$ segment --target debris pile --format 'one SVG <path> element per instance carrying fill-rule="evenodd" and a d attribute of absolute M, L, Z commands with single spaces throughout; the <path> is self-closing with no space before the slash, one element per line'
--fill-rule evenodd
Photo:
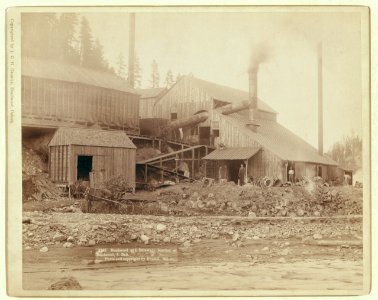
<path fill-rule="evenodd" d="M 345 215 L 357 215 L 362 213 L 362 191 L 351 188 L 335 187 L 325 186 L 323 182 L 319 181 L 311 181 L 306 184 L 280 187 L 267 187 L 263 188 L 251 185 L 246 185 L 242 187 L 238 186 L 233 183 L 219 184 L 214 184 L 210 186 L 204 186 L 200 181 L 192 184 L 182 184 L 162 189 L 156 192 L 157 198 L 162 205 L 167 205 L 169 214 L 199 215 L 204 214 L 229 215 L 236 215 L 262 217 L 297 217 L 310 216 L 317 217 L 322 216 Z"/>
<path fill-rule="evenodd" d="M 27 147 L 23 145 L 22 148 L 22 173 L 25 175 L 36 175 L 45 172 L 47 172 L 47 161 L 44 160 L 35 150 L 28 148 Z"/>
<path fill-rule="evenodd" d="M 34 201 L 51 200 L 61 200 L 62 198 L 63 192 L 50 181 L 47 173 L 40 173 L 42 174 L 25 176 L 24 175 L 22 183 L 23 201 L 29 201 L 36 200 Z"/>
<path fill-rule="evenodd" d="M 53 213 L 25 212 L 23 222 L 23 245 L 25 249 L 38 249 L 43 252 L 47 252 L 51 246 L 68 248 L 78 246 L 90 246 L 115 243 L 124 244 L 136 242 L 148 244 L 173 243 L 185 246 L 207 239 L 224 240 L 231 243 L 242 243 L 249 240 L 270 239 L 284 240 L 290 238 L 312 241 L 319 239 L 336 239 L 352 236 L 356 239 L 362 239 L 362 223 L 360 219 L 329 219 L 317 222 L 288 218 L 279 220 L 273 224 L 269 221 L 262 222 L 255 219 L 236 217 L 225 217 L 217 218 L 195 217 L 179 218 L 171 216 L 145 216 L 133 215 L 124 216 L 107 214 Z"/>
<path fill-rule="evenodd" d="M 121 198 L 125 194 L 133 191 L 133 187 L 129 184 L 131 183 L 123 176 L 121 175 L 119 176 L 115 176 L 110 178 L 104 182 L 102 184 L 100 188 L 107 191 L 112 195 L 113 199 L 117 199 Z"/>
<path fill-rule="evenodd" d="M 38 152 L 23 145 L 22 150 L 22 171 L 23 175 L 22 182 L 23 202 L 28 201 L 34 200 L 39 201 L 48 199 L 51 200 L 60 200 L 62 195 L 62 191 L 58 188 L 51 182 L 47 173 L 47 161 L 45 161 L 42 155 Z"/>

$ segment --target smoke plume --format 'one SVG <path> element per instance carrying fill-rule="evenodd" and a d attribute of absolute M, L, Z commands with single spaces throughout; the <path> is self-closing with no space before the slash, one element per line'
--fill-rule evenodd
<path fill-rule="evenodd" d="M 260 42 L 262 43 L 254 44 L 252 45 L 251 50 L 250 61 L 249 66 L 249 70 L 258 70 L 259 64 L 263 63 L 268 61 L 270 57 L 272 52 L 271 47 L 267 42 Z"/>

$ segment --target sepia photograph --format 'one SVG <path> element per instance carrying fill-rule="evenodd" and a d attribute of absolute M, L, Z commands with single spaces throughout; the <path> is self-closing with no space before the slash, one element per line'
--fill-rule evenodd
<path fill-rule="evenodd" d="M 19 251 L 8 259 L 8 272 L 20 272 L 19 285 L 8 273 L 8 283 L 14 296 L 95 295 L 156 296 L 201 296 L 366 295 L 370 291 L 371 269 L 370 215 L 369 8 L 360 6 L 190 7 L 106 7 L 17 7 L 7 11 L 8 129 L 8 155 L 19 153 L 20 159 L 8 168 L 9 183 L 13 185 L 8 196 L 8 225 L 17 233 L 8 235 L 8 242 Z M 11 260 L 20 267 L 12 268 Z"/>

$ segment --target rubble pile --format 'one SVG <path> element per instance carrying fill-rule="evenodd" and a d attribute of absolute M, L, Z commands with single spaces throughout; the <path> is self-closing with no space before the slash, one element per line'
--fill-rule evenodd
<path fill-rule="evenodd" d="M 340 215 L 357 215 L 362 213 L 362 191 L 347 187 L 332 187 L 326 186 L 321 182 L 315 182 L 311 181 L 306 184 L 280 187 L 259 187 L 251 185 L 247 185 L 240 187 L 233 183 L 219 184 L 214 184 L 210 186 L 204 186 L 200 181 L 192 184 L 182 184 L 170 187 L 157 191 L 157 199 L 164 205 L 168 206 L 167 211 L 171 214 L 197 215 L 202 214 L 229 215 L 239 215 L 255 217 L 300 217 L 309 216 L 314 217 Z"/>
<path fill-rule="evenodd" d="M 102 184 L 100 188 L 100 189 L 108 191 L 113 197 L 115 199 L 121 198 L 125 193 L 132 192 L 133 188 L 130 184 L 129 182 L 124 176 L 120 175 L 121 176 L 115 176 L 110 178 L 104 182 Z"/>
<path fill-rule="evenodd" d="M 48 200 L 62 200 L 62 191 L 52 183 L 46 173 L 42 173 L 37 175 L 24 176 L 22 184 L 23 200 L 24 202 L 33 200 L 37 201 Z"/>
<path fill-rule="evenodd" d="M 105 214 L 57 213 L 24 212 L 23 217 L 23 245 L 25 249 L 38 249 L 42 252 L 47 252 L 49 247 L 54 246 L 69 248 L 76 246 L 93 246 L 99 244 L 125 244 L 135 242 L 148 244 L 155 243 L 172 243 L 189 246 L 205 239 L 218 239 L 233 243 L 242 243 L 249 240 L 270 239 L 285 239 L 292 238 L 304 240 L 335 239 L 353 236 L 357 239 L 362 239 L 362 222 L 358 219 L 331 219 L 315 223 L 307 220 L 291 219 L 282 219 L 276 223 L 256 221 L 250 218 L 232 217 L 215 218 L 193 217 L 182 218 L 163 216 L 143 216 L 133 215 L 125 216 Z"/>
<path fill-rule="evenodd" d="M 39 201 L 47 199 L 54 200 L 60 200 L 62 191 L 53 184 L 49 179 L 47 172 L 47 162 L 44 160 L 42 155 L 34 150 L 23 146 L 22 149 L 22 171 L 23 175 L 22 182 L 23 202 L 28 201 L 35 200 Z"/>
<path fill-rule="evenodd" d="M 38 154 L 35 150 L 28 148 L 27 147 L 23 145 L 22 150 L 22 171 L 23 175 L 36 175 L 45 172 L 47 172 L 47 161 L 44 160 L 42 156 Z"/>

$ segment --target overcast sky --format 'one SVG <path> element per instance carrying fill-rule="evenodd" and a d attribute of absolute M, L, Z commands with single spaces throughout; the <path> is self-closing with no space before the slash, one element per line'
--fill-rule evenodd
<path fill-rule="evenodd" d="M 361 135 L 361 49 L 360 14 L 351 12 L 303 13 L 270 12 L 216 13 L 162 13 L 136 13 L 136 51 L 141 63 L 144 87 L 150 87 L 151 62 L 154 58 L 158 63 L 162 85 L 167 71 L 171 69 L 174 74 L 192 74 L 196 77 L 243 90 L 248 90 L 248 64 L 252 46 L 257 43 L 264 43 L 269 45 L 271 51 L 268 61 L 260 66 L 258 88 L 259 97 L 279 113 L 278 121 L 317 148 L 317 44 L 322 41 L 323 47 L 324 148 L 326 152 L 333 143 L 354 132 Z M 94 35 L 103 44 L 105 57 L 114 68 L 119 54 L 122 51 L 127 61 L 129 17 L 127 13 L 102 13 L 84 13 L 89 20 Z"/>

